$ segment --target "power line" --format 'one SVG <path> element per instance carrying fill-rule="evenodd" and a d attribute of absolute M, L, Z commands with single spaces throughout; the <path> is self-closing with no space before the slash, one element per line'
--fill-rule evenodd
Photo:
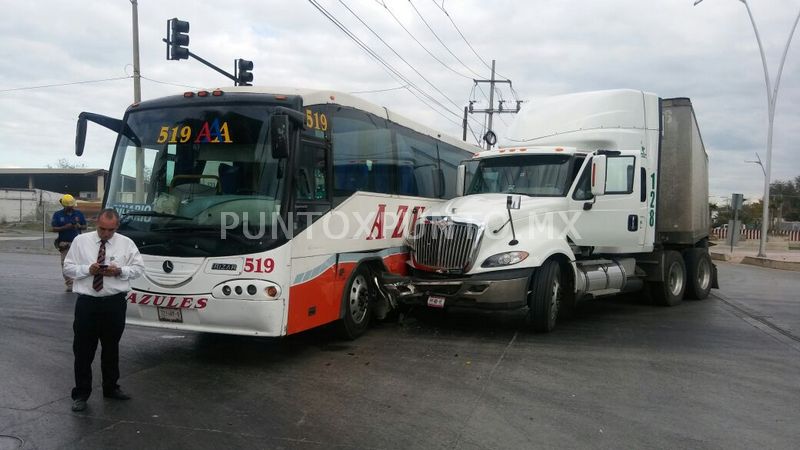
<path fill-rule="evenodd" d="M 421 95 L 447 112 L 460 118 L 460 116 L 456 115 L 440 102 L 422 90 L 409 80 L 401 73 L 384 60 L 373 50 L 356 36 L 343 24 L 326 9 L 315 0 L 308 0 L 311 4 L 360 47 L 371 57 L 380 63 L 395 80 L 400 80 L 407 85 L 406 89 L 419 100 L 428 107 L 435 112 L 456 125 L 460 125 L 437 109 L 432 106 L 419 95 Z"/>
<path fill-rule="evenodd" d="M 449 14 L 444 8 L 443 2 L 441 6 L 437 4 L 435 0 L 432 0 L 435 5 L 442 11 L 449 20 L 455 29 L 467 45 L 478 58 L 487 68 L 491 70 L 491 66 L 481 57 L 469 42 Z M 500 77 L 508 80 L 508 78 L 498 73 L 495 74 Z"/>
<path fill-rule="evenodd" d="M 54 84 L 33 86 L 5 89 L 0 90 L 0 93 L 16 91 L 39 89 L 56 87 L 60 87 L 83 84 L 97 83 L 111 81 L 115 81 L 133 78 L 129 76 L 124 77 L 118 77 L 102 79 L 90 80 L 86 80 L 74 82 L 70 82 Z"/>
<path fill-rule="evenodd" d="M 436 38 L 445 49 L 463 66 L 469 71 L 476 75 L 476 76 L 481 77 L 481 75 L 476 72 L 469 67 L 449 49 L 449 48 L 441 39 L 438 35 L 428 23 L 424 17 L 414 5 L 412 1 L 409 0 L 409 3 L 420 18 L 426 26 Z"/>
<path fill-rule="evenodd" d="M 375 93 L 384 92 L 396 90 L 405 89 L 409 86 L 405 85 L 401 85 L 403 86 L 399 86 L 392 88 L 380 89 L 376 90 L 354 91 L 348 92 L 351 94 L 356 94 Z"/>
<path fill-rule="evenodd" d="M 179 87 L 183 87 L 193 89 L 204 89 L 201 87 L 199 87 L 181 84 L 170 82 L 161 81 L 146 77 L 142 75 L 140 75 L 141 78 L 155 83 L 174 86 Z"/>
<path fill-rule="evenodd" d="M 435 55 L 426 47 L 406 28 L 389 8 L 386 4 L 384 0 L 381 0 L 380 3 L 392 17 L 395 21 L 414 41 L 434 59 L 446 68 L 457 75 L 468 79 L 472 79 L 472 77 L 463 74 L 457 71 L 445 63 L 441 60 Z"/>
<path fill-rule="evenodd" d="M 445 94 L 404 58 L 375 31 L 351 9 L 347 5 L 343 0 L 339 0 L 339 3 L 343 5 L 346 9 L 374 35 L 388 48 L 401 60 L 429 85 L 437 92 L 441 95 L 457 108 L 461 108 L 461 106 L 456 103 Z"/>

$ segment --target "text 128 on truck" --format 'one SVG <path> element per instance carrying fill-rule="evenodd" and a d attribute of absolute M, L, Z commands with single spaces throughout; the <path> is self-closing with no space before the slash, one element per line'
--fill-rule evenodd
<path fill-rule="evenodd" d="M 689 98 L 661 99 L 654 94 L 632 90 L 612 90 L 557 96 L 532 102 L 521 110 L 498 149 L 484 151 L 460 167 L 458 191 L 464 195 L 426 210 L 410 237 L 412 276 L 387 278 L 383 285 L 401 302 L 439 308 L 458 307 L 490 309 L 528 308 L 530 323 L 535 331 L 552 331 L 559 314 L 570 309 L 578 299 L 642 290 L 658 305 L 676 305 L 684 296 L 702 300 L 716 284 L 716 269 L 709 256 L 708 160 Z"/>
<path fill-rule="evenodd" d="M 193 92 L 143 102 L 130 106 L 121 120 L 84 112 L 79 116 L 75 153 L 83 153 L 88 119 L 118 133 L 103 204 L 119 211 L 122 217 L 119 232 L 133 239 L 142 253 L 146 267 L 144 276 L 132 282 L 126 319 L 130 324 L 232 334 L 277 336 L 295 333 L 336 321 L 345 336 L 353 339 L 364 331 L 374 316 L 383 317 L 394 305 L 378 283 L 380 273 L 406 274 L 408 254 L 403 244 L 408 231 L 422 212 L 455 195 L 458 164 L 481 149 L 448 137 L 376 105 L 343 93 L 316 90 L 240 88 Z"/>

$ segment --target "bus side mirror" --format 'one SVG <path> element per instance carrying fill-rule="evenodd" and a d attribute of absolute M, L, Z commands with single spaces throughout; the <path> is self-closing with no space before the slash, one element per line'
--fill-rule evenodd
<path fill-rule="evenodd" d="M 600 196 L 605 194 L 606 180 L 606 167 L 607 160 L 605 155 L 596 155 L 592 158 L 591 177 L 591 191 L 594 196 Z"/>
<path fill-rule="evenodd" d="M 272 157 L 275 159 L 281 159 L 289 157 L 289 118 L 285 115 L 272 115 L 270 123 L 270 133 L 271 139 Z"/>
<path fill-rule="evenodd" d="M 463 196 L 465 191 L 466 171 L 466 164 L 460 164 L 457 169 L 456 192 L 456 196 Z"/>
<path fill-rule="evenodd" d="M 79 115 L 76 128 L 75 147 L 75 152 L 76 156 L 82 156 L 85 147 L 85 143 L 87 127 L 87 120 L 83 115 Z"/>

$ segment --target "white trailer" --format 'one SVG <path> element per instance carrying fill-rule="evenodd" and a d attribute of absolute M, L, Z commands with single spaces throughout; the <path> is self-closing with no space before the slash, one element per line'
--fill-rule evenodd
<path fill-rule="evenodd" d="M 521 110 L 498 149 L 481 152 L 460 168 L 458 191 L 464 195 L 427 209 L 409 236 L 411 276 L 405 277 L 384 276 L 384 287 L 401 303 L 441 308 L 458 307 L 489 309 L 528 308 L 531 325 L 535 331 L 552 331 L 559 316 L 579 299 L 643 290 L 654 303 L 671 306 L 686 298 L 704 299 L 716 284 L 716 269 L 708 254 L 709 217 L 708 206 L 708 160 L 689 98 L 662 99 L 651 93 L 633 90 L 612 90 L 556 96 L 531 103 Z"/>

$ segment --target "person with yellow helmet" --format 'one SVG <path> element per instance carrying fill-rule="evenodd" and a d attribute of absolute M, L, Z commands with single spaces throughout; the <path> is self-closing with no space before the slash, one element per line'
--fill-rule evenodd
<path fill-rule="evenodd" d="M 75 198 L 69 194 L 65 194 L 59 201 L 64 208 L 54 213 L 52 218 L 51 225 L 53 232 L 58 232 L 58 236 L 54 243 L 61 255 L 62 274 L 65 258 L 73 240 L 81 231 L 86 229 L 87 225 L 83 213 L 76 209 L 77 203 Z M 73 282 L 71 278 L 64 276 L 66 291 L 71 293 Z"/>

